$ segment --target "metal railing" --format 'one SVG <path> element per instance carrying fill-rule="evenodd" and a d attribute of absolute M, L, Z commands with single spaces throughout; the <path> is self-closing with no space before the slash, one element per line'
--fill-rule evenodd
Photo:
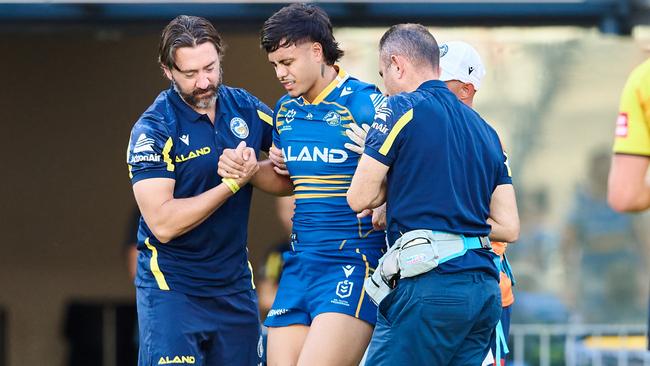
<path fill-rule="evenodd" d="M 639 365 L 650 366 L 650 352 L 645 350 L 645 340 L 643 346 L 639 346 L 639 337 L 645 337 L 646 331 L 646 325 L 642 324 L 630 325 L 608 325 L 558 324 L 554 325 L 540 324 L 513 324 L 510 331 L 508 363 L 511 366 L 558 366 L 562 365 L 571 366 L 635 366 Z M 613 346 L 602 347 L 587 342 L 604 336 L 616 340 Z M 634 337 L 635 345 L 630 342 Z"/>

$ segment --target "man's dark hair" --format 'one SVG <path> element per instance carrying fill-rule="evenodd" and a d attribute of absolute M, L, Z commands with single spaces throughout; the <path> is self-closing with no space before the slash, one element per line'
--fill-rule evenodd
<path fill-rule="evenodd" d="M 333 35 L 332 25 L 326 13 L 320 8 L 314 5 L 301 3 L 295 3 L 284 7 L 278 11 L 265 21 L 261 33 L 260 39 L 262 48 L 268 53 L 274 52 L 281 47 L 287 47 L 300 44 L 304 42 L 315 42 L 320 43 L 323 49 L 324 59 L 327 65 L 332 65 L 340 59 L 344 53 L 340 48 Z"/>
<path fill-rule="evenodd" d="M 212 24 L 206 19 L 201 17 L 184 15 L 179 15 L 170 22 L 163 30 L 159 47 L 159 51 L 158 62 L 169 69 L 178 69 L 175 63 L 175 52 L 178 48 L 187 47 L 195 47 L 207 42 L 211 42 L 215 47 L 221 59 L 225 50 L 225 46 L 221 37 Z"/>
<path fill-rule="evenodd" d="M 431 66 L 434 70 L 438 68 L 439 62 L 439 47 L 433 35 L 423 26 L 419 24 L 398 24 L 389 28 L 382 37 L 379 44 L 380 57 L 385 64 L 390 64 L 390 55 L 400 55 L 409 59 L 412 63 L 422 66 Z"/>

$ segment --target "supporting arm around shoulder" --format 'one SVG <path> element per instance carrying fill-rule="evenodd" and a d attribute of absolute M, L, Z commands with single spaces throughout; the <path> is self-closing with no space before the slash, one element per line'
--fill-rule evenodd
<path fill-rule="evenodd" d="M 514 188 L 512 184 L 503 184 L 497 186 L 492 195 L 490 205 L 490 211 L 487 223 L 492 226 L 489 238 L 494 241 L 513 242 L 518 239 L 520 230 L 520 224 Z"/>
<path fill-rule="evenodd" d="M 650 157 L 630 155 L 617 154 L 613 156 L 608 181 L 608 201 L 610 206 L 615 210 L 619 212 L 635 212 L 644 210 L 650 208 L 650 185 L 646 177 L 647 171 L 650 164 Z"/>
<path fill-rule="evenodd" d="M 360 160 L 347 193 L 347 202 L 354 212 L 360 212 L 366 209 L 373 209 L 384 203 L 386 199 L 386 177 L 389 167 L 369 156 L 370 155 L 363 154 Z"/>

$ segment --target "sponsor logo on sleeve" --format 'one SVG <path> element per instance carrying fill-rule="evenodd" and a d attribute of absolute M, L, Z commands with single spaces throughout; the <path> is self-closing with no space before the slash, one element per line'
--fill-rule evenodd
<path fill-rule="evenodd" d="M 147 137 L 146 134 L 142 133 L 143 134 L 140 134 L 135 144 L 132 152 L 134 153 L 138 153 L 150 151 L 152 152 L 154 151 L 153 146 L 155 144 L 155 140 L 152 138 Z"/>
<path fill-rule="evenodd" d="M 621 137 L 623 138 L 627 137 L 628 133 L 628 117 L 627 113 L 626 113 L 621 112 L 618 116 L 616 123 L 616 132 L 615 130 L 616 137 Z"/>

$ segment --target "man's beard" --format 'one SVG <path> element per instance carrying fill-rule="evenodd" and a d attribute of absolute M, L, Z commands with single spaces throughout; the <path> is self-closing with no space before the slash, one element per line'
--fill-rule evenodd
<path fill-rule="evenodd" d="M 210 85 L 205 89 L 193 89 L 190 93 L 186 93 L 179 88 L 178 84 L 174 80 L 172 81 L 174 89 L 181 97 L 186 103 L 195 108 L 200 109 L 205 109 L 213 107 L 215 104 L 218 96 L 217 94 L 217 90 L 221 83 L 221 72 L 220 77 L 216 84 Z"/>

